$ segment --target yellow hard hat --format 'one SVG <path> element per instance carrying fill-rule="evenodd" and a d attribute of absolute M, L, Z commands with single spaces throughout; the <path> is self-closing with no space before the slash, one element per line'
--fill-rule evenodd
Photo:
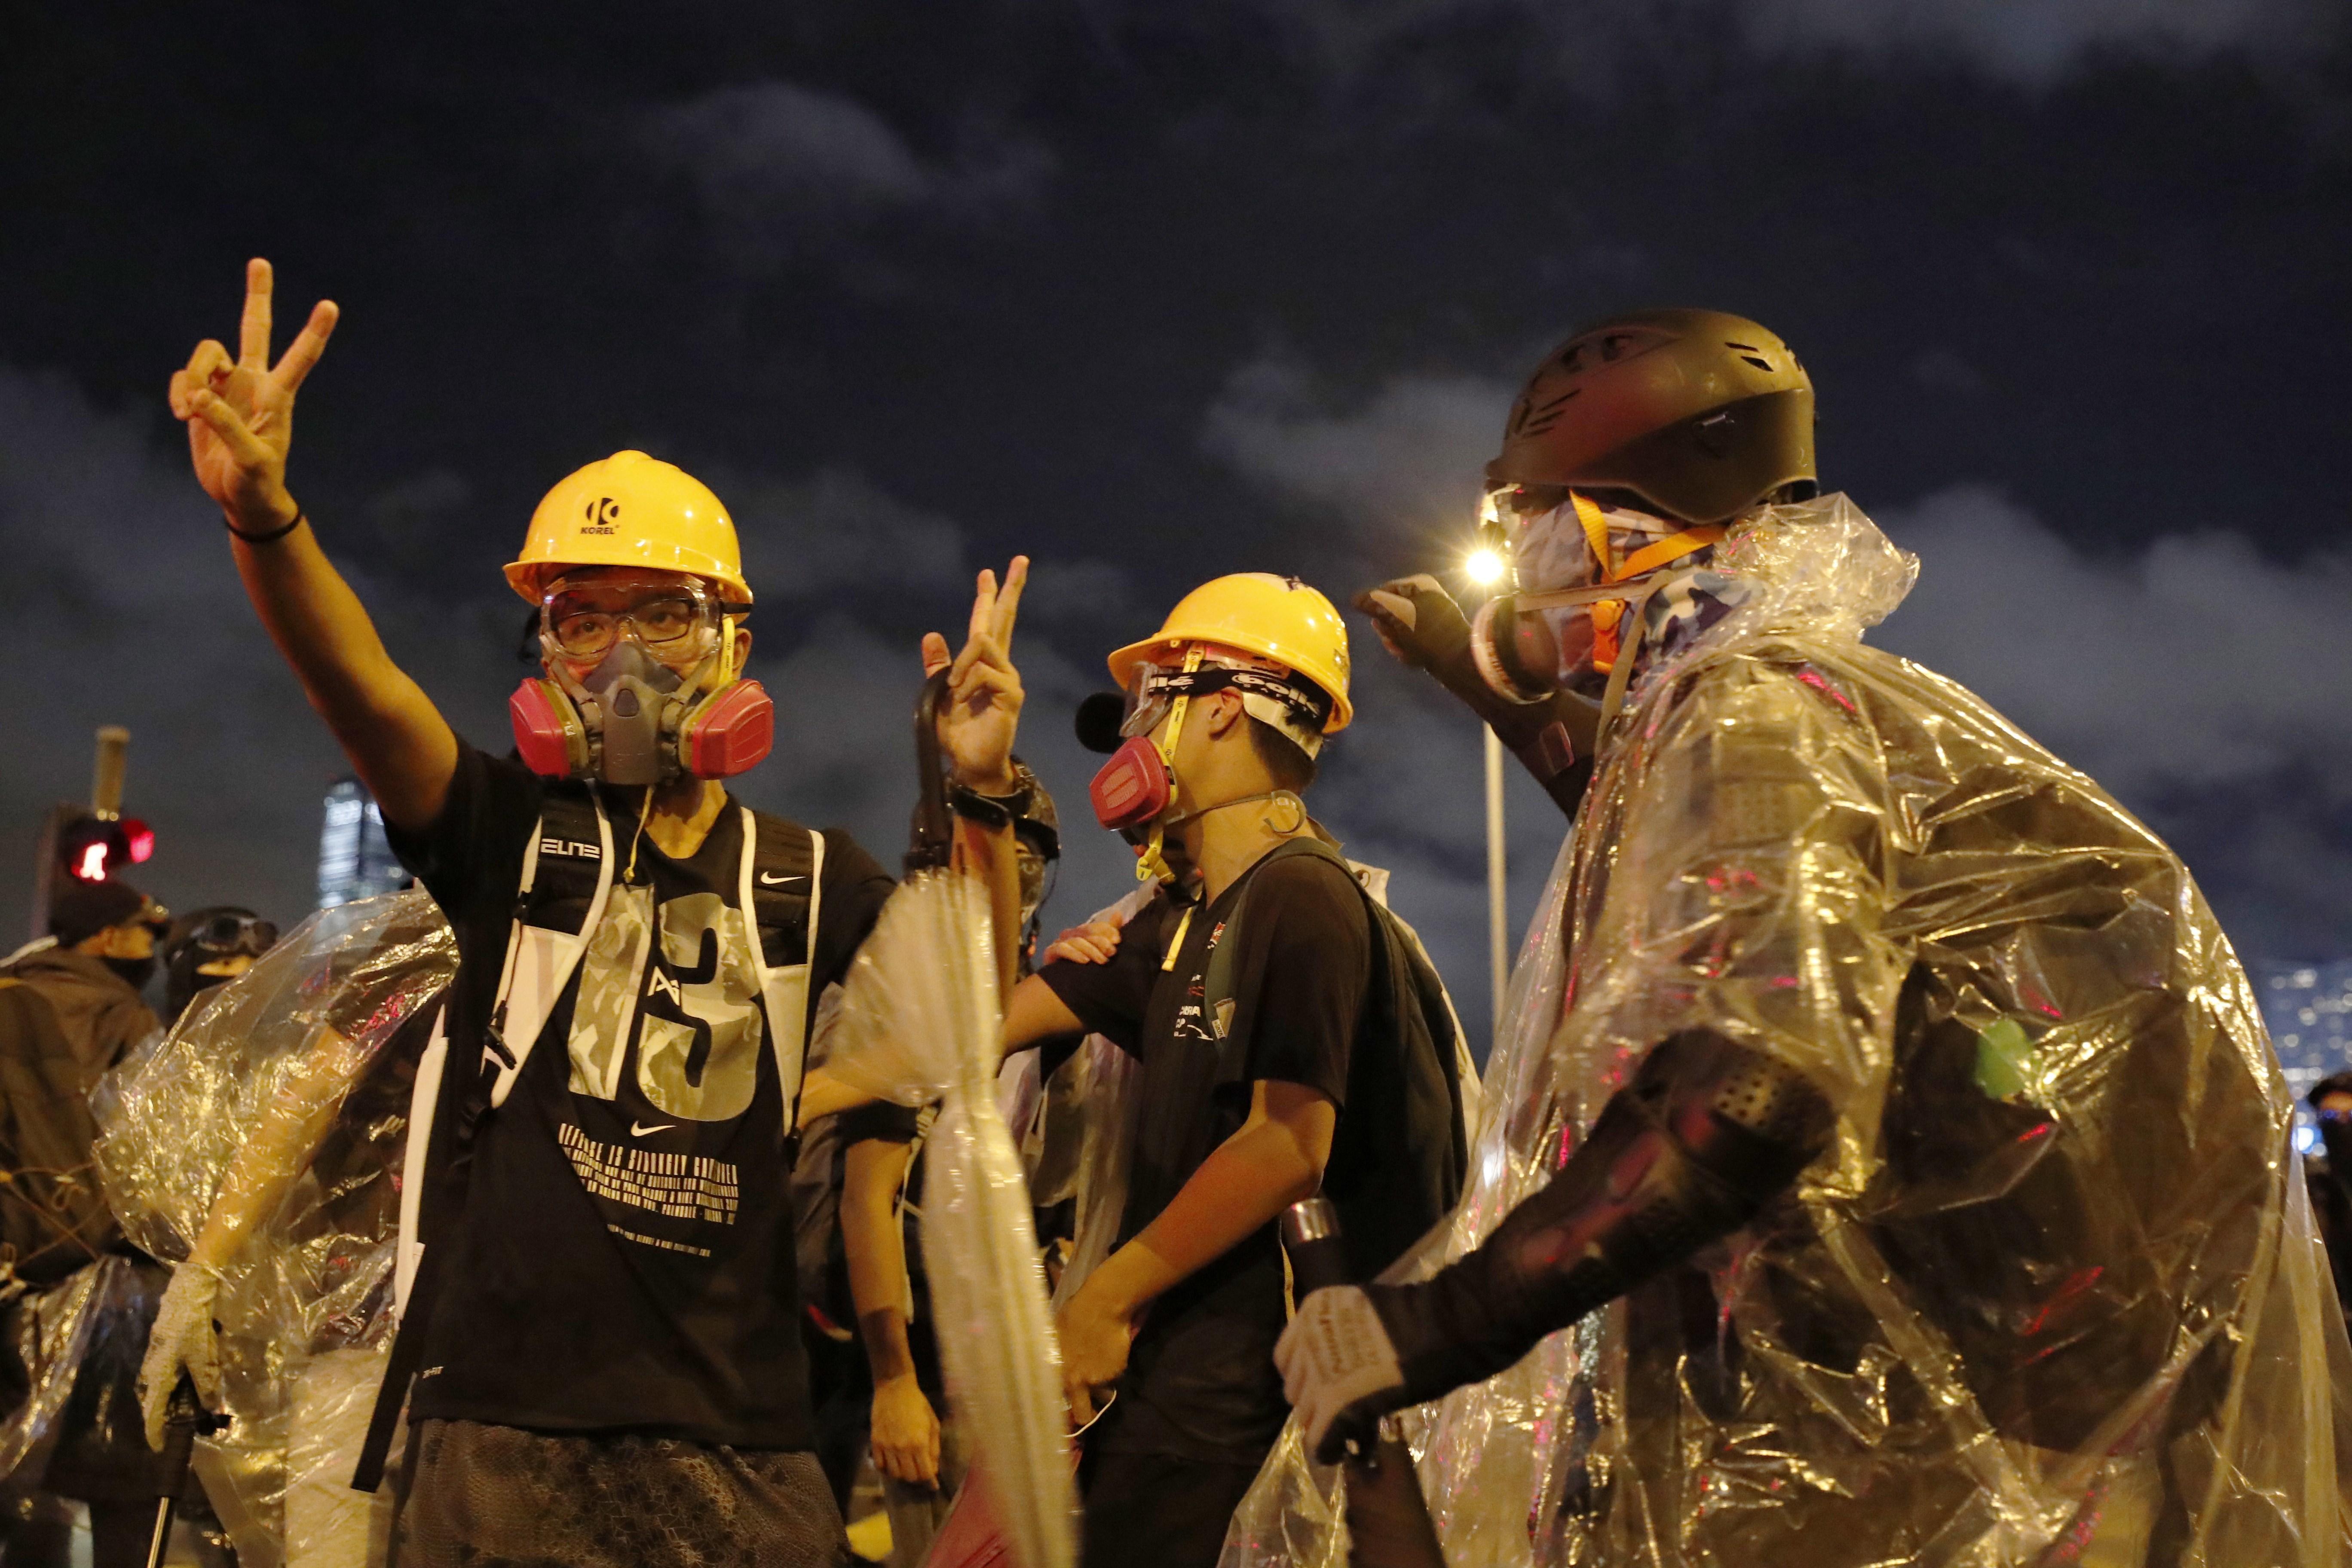
<path fill-rule="evenodd" d="M 724 507 L 710 489 L 678 468 L 635 450 L 625 450 L 576 470 L 551 489 L 535 510 L 520 556 L 503 569 L 517 594 L 537 604 L 547 569 L 588 566 L 626 566 L 686 573 L 714 580 L 737 600 L 749 605 L 753 597 L 743 577 L 737 532 Z"/>
<path fill-rule="evenodd" d="M 1234 647 L 1275 660 L 1312 681 L 1332 699 L 1332 710 L 1321 731 L 1328 735 L 1345 729 L 1353 719 L 1348 693 L 1350 664 L 1345 623 L 1327 597 L 1297 578 L 1251 572 L 1217 578 L 1184 596 L 1155 636 L 1117 650 L 1108 660 L 1111 676 L 1125 689 L 1137 665 L 1154 660 L 1161 652 L 1200 643 Z"/>

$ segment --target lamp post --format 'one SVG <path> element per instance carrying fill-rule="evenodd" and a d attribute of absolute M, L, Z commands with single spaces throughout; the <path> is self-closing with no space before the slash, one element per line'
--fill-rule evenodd
<path fill-rule="evenodd" d="M 1504 1011 L 1509 974 L 1509 949 L 1507 897 L 1507 867 L 1504 802 L 1504 755 L 1501 742 L 1491 727 L 1483 725 L 1491 1010 L 1490 1043 L 1498 1042 L 1504 1026 Z M 1465 563 L 1465 572 L 1472 583 L 1489 593 L 1505 580 L 1509 565 L 1504 554 L 1489 545 L 1474 550 Z"/>

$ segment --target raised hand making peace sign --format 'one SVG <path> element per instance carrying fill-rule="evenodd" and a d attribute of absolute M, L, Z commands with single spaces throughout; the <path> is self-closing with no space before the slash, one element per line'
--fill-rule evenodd
<path fill-rule="evenodd" d="M 1019 675 L 1010 658 L 1011 642 L 1029 563 L 1025 556 L 1014 556 L 1000 587 L 993 571 L 980 572 L 965 646 L 950 658 L 948 642 L 940 633 L 926 634 L 921 647 L 925 675 L 950 670 L 948 700 L 940 715 L 938 728 L 941 747 L 953 767 L 959 782 L 983 794 L 1007 794 L 1016 787 L 1010 757 L 1024 695 Z"/>
<path fill-rule="evenodd" d="M 202 488 L 223 508 L 232 528 L 247 534 L 264 534 L 292 523 L 299 512 L 284 481 L 296 393 L 321 353 L 339 317 L 339 307 L 324 300 L 314 306 L 308 321 L 274 367 L 269 364 L 273 272 L 267 259 L 249 261 L 238 355 L 233 360 L 218 340 L 207 339 L 197 346 L 186 366 L 173 374 L 169 391 L 172 413 L 187 425 L 194 467 Z"/>

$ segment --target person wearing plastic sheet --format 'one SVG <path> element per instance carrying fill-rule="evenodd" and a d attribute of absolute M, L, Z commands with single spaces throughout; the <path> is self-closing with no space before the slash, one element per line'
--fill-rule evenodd
<path fill-rule="evenodd" d="M 914 1109 L 879 1100 L 839 1113 L 835 1134 L 840 1150 L 839 1258 L 870 1373 L 869 1447 L 881 1480 L 891 1531 L 891 1568 L 917 1568 L 962 1485 L 969 1456 L 963 1436 L 949 1412 L 925 1275 L 912 1232 L 923 1192 L 921 1147 L 936 1108 Z M 1034 785 L 1030 812 L 1014 828 L 1021 876 L 1022 974 L 1031 973 L 1032 937 L 1060 852 L 1056 813 L 1042 785 Z"/>
<path fill-rule="evenodd" d="M 1658 1564 L 1967 1563 L 2336 1563 L 2345 1548 L 2347 1344 L 2320 1283 L 2304 1196 L 2284 1160 L 2291 1107 L 2240 967 L 2180 859 L 2109 797 L 1950 680 L 1861 644 L 1919 569 L 1842 496 L 1815 500 L 1811 379 L 1779 337 L 1737 316 L 1667 310 L 1604 321 L 1549 354 L 1516 404 L 1487 484 L 1487 527 L 1517 574 L 1471 619 L 1428 577 L 1391 582 L 1362 600 L 1391 646 L 1486 713 L 1575 813 L 1560 917 L 1567 955 L 1554 1014 L 1522 1020 L 1526 1100 L 1497 1111 L 1525 1178 L 1491 1190 L 1492 1234 L 1428 1280 L 1317 1292 L 1283 1338 L 1279 1360 L 1311 1439 L 1328 1458 L 1381 1415 L 1510 1369 L 1554 1331 L 1599 1313 L 1497 1397 L 1585 1398 L 1583 1419 L 1550 1421 L 1532 1491 L 1490 1496 L 1441 1454 L 1434 1475 L 1448 1507 L 1492 1509 L 1500 1531 L 1531 1527 L 1539 1559 Z M 1465 1389 L 1435 1413 L 1442 1432 L 1514 1419 Z"/>
<path fill-rule="evenodd" d="M 1118 1247 L 1064 1302 L 1057 1328 L 1072 1419 L 1085 1436 L 1083 1558 L 1093 1568 L 1206 1568 L 1216 1560 L 1228 1520 L 1283 1426 L 1286 1412 L 1269 1357 L 1286 1314 L 1285 1268 L 1273 1222 L 1286 1205 L 1321 1188 L 1338 1204 L 1364 1274 L 1375 1272 L 1441 1217 L 1460 1190 L 1464 1155 L 1454 1038 L 1437 988 L 1304 807 L 1324 741 L 1350 722 L 1346 628 L 1327 599 L 1297 579 L 1247 574 L 1216 580 L 1184 598 L 1158 633 L 1110 657 L 1123 695 L 1095 702 L 1090 743 L 1113 753 L 1090 791 L 1098 818 L 1137 847 L 1142 874 L 1165 885 L 1124 927 L 1093 925 L 1066 937 L 1013 995 L 1004 1031 L 1009 1047 L 1097 1031 L 1136 1057 L 1142 1075 L 1137 1140 Z"/>
<path fill-rule="evenodd" d="M 506 581 L 539 609 L 543 669 L 510 700 L 516 754 L 498 758 L 464 742 L 390 657 L 285 482 L 294 399 L 335 325 L 336 307 L 322 301 L 277 364 L 270 363 L 271 273 L 252 262 L 238 353 L 205 342 L 170 387 L 201 484 L 223 510 L 230 551 L 259 616 L 382 809 L 395 850 L 447 913 L 461 952 L 421 1187 L 421 1254 L 362 1479 L 367 1479 L 405 1390 L 411 1438 L 396 1536 L 403 1563 L 833 1563 L 846 1551 L 840 1520 L 813 1456 L 785 1177 L 810 1011 L 868 930 L 892 883 L 853 840 L 740 808 L 721 782 L 760 762 L 772 743 L 772 704 L 743 673 L 751 603 L 731 521 L 711 491 L 669 464 L 626 451 L 566 478 L 540 506 Z M 952 668 L 940 733 L 987 869 L 1018 807 L 1007 752 L 1021 690 L 1005 653 L 1026 563 L 1016 561 L 1002 594 L 984 573 L 964 654 L 927 638 L 925 668 Z"/>
<path fill-rule="evenodd" d="M 99 1186 L 90 1155 L 96 1131 L 88 1098 L 100 1079 L 159 1026 L 140 992 L 155 969 L 155 940 L 170 918 L 152 900 L 127 883 L 69 883 L 59 890 L 49 914 L 51 942 L 0 970 L 0 1234 L 6 1256 L 5 1349 L 0 1351 L 0 1399 L 9 1406 L 7 1448 L 21 1452 L 15 1431 L 45 1418 L 33 1405 L 35 1351 L 19 1340 L 36 1323 L 52 1321 L 91 1290 L 97 1331 L 50 1432 L 25 1435 L 40 1458 L 0 1483 L 20 1498 L 37 1489 L 89 1505 L 95 1562 L 102 1565 L 143 1563 L 159 1479 L 153 1457 L 138 1436 L 133 1379 L 165 1271 L 123 1239 Z M 14 1508 L 0 1515 L 7 1563 L 65 1562 L 59 1531 L 14 1518 Z"/>
<path fill-rule="evenodd" d="M 276 943 L 278 933 L 276 924 L 242 907 L 222 905 L 201 908 L 175 920 L 161 946 L 166 994 L 163 1023 L 175 1024 L 188 1007 L 212 989 L 245 973 Z"/>
<path fill-rule="evenodd" d="M 2310 1203 L 2328 1258 L 2340 1310 L 2352 1319 L 2352 1072 L 2341 1072 L 2324 1079 L 2311 1089 L 2305 1099 L 2317 1121 L 2324 1152 L 2304 1157 L 2303 1166 Z"/>

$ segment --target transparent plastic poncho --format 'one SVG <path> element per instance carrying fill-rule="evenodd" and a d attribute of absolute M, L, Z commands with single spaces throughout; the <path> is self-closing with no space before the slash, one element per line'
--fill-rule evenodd
<path fill-rule="evenodd" d="M 1917 567 L 1843 497 L 1766 510 L 1733 531 L 1713 568 L 1744 580 L 1744 603 L 1636 679 L 1521 955 L 1487 1084 L 1489 1113 L 1461 1209 L 1398 1277 L 1420 1277 L 1475 1245 L 1560 1164 L 1650 1047 L 1682 1028 L 1707 1026 L 1805 1073 L 1838 1110 L 1833 1146 L 1751 1227 L 1541 1342 L 1516 1367 L 1404 1416 L 1447 1558 L 1455 1564 L 2178 1564 L 2310 1568 L 2346 1561 L 2352 1360 L 2289 1141 L 2291 1103 L 2242 969 L 2180 859 L 2111 798 L 1958 685 L 1859 640 L 1906 594 Z M 1226 1568 L 1344 1561 L 1333 1475 L 1301 1461 L 1293 1427 L 1234 1521 Z"/>
<path fill-rule="evenodd" d="M 227 1430 L 198 1443 L 194 1467 L 247 1568 L 354 1568 L 380 1552 L 383 1503 L 348 1486 L 389 1353 L 402 1165 L 412 1083 L 434 1009 L 457 969 L 454 935 L 427 894 L 413 890 L 347 904 L 313 914 L 240 977 L 203 998 L 152 1051 L 128 1063 L 101 1097 L 96 1159 L 110 1201 L 131 1242 L 162 1259 L 183 1260 L 215 1210 L 242 1190 L 282 1193 L 228 1258 L 215 1302 Z M 318 1107 L 308 1139 L 289 1139 L 291 1104 Z"/>
<path fill-rule="evenodd" d="M 1026 1182 L 994 1094 L 1002 1031 L 996 962 L 985 886 L 957 870 L 914 871 L 892 894 L 859 952 L 845 986 L 826 1071 L 867 1092 L 908 1106 L 941 1103 L 926 1144 L 920 1237 L 943 1373 L 956 1419 L 971 1441 L 973 1483 L 982 1486 L 1016 1568 L 1070 1568 L 1076 1558 L 1076 1505 L 1058 1358 Z"/>

